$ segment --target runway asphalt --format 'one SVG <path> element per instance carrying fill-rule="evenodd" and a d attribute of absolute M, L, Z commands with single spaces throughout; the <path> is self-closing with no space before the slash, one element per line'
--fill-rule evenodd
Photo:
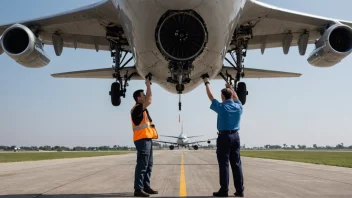
<path fill-rule="evenodd" d="M 136 154 L 84 158 L 49 160 L 28 162 L 0 163 L 0 198 L 34 197 L 45 198 L 57 198 L 61 197 L 76 198 L 133 197 L 134 172 L 136 161 Z M 302 163 L 242 157 L 244 175 L 245 197 L 285 197 L 289 198 L 298 197 L 314 198 L 319 197 L 352 197 L 352 169 Z M 219 182 L 218 167 L 215 150 L 208 151 L 204 150 L 177 150 L 154 151 L 154 164 L 151 182 L 153 188 L 159 191 L 159 195 L 154 195 L 150 197 L 177 197 L 181 196 L 194 197 L 211 197 L 213 192 L 219 189 Z M 234 196 L 233 180 L 231 175 L 229 196 Z"/>

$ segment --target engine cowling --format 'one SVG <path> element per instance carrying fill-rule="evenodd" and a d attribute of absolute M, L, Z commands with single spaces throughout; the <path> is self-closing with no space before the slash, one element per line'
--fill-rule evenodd
<path fill-rule="evenodd" d="M 311 65 L 318 67 L 330 67 L 335 65 L 338 63 L 352 52 L 352 29 L 348 26 L 341 24 L 335 24 L 326 30 L 320 39 L 316 43 L 316 48 L 309 56 L 307 60 Z"/>
<path fill-rule="evenodd" d="M 48 65 L 50 61 L 49 57 L 44 51 L 42 43 L 34 34 L 29 28 L 23 25 L 19 24 L 15 24 L 5 30 L 1 38 L 1 42 L 2 48 L 6 54 L 20 64 L 26 67 L 33 68 L 39 68 Z"/>
<path fill-rule="evenodd" d="M 3 50 L 1 42 L 0 43 L 0 55 L 5 51 Z M 1 35 L 0 37 L 0 42 L 1 40 Z"/>

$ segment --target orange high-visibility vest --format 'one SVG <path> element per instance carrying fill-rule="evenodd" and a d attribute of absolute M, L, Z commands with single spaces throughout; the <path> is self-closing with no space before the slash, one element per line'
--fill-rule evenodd
<path fill-rule="evenodd" d="M 135 104 L 131 111 L 131 117 L 133 133 L 133 141 L 136 141 L 142 139 L 148 138 L 153 139 L 158 139 L 158 134 L 153 123 L 149 120 L 148 115 L 146 111 L 143 111 L 143 118 L 140 124 L 139 125 L 135 125 L 132 118 L 132 113 L 134 109 L 137 105 L 143 105 L 141 104 Z"/>

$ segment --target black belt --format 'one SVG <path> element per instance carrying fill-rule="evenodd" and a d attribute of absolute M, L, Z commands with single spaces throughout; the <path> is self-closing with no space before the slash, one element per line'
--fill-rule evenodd
<path fill-rule="evenodd" d="M 219 134 L 227 134 L 225 133 L 229 134 L 232 134 L 238 132 L 238 130 L 222 130 L 217 133 Z"/>

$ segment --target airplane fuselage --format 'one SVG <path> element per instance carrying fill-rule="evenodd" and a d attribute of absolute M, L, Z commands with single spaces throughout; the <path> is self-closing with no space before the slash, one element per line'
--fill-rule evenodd
<path fill-rule="evenodd" d="M 128 41 L 131 47 L 132 53 L 136 62 L 136 68 L 139 74 L 144 77 L 150 72 L 153 76 L 152 81 L 156 83 L 166 90 L 172 93 L 178 93 L 175 87 L 177 83 L 168 82 L 168 78 L 172 76 L 170 69 L 170 57 L 165 56 L 157 42 L 161 41 L 157 35 L 164 35 L 173 39 L 177 36 L 181 40 L 185 35 L 190 37 L 186 39 L 192 39 L 192 36 L 187 34 L 200 29 L 194 30 L 190 27 L 176 29 L 169 24 L 177 23 L 176 20 L 163 24 L 164 19 L 171 16 L 164 14 L 169 10 L 191 10 L 195 12 L 198 17 L 195 21 L 192 17 L 185 19 L 180 17 L 181 23 L 185 22 L 181 20 L 193 20 L 196 27 L 197 20 L 202 22 L 206 33 L 205 37 L 204 48 L 199 51 L 191 62 L 193 67 L 192 71 L 189 75 L 189 80 L 184 85 L 183 93 L 189 92 L 202 83 L 201 75 L 205 73 L 209 74 L 210 79 L 216 76 L 223 66 L 223 62 L 228 47 L 241 14 L 241 10 L 247 0 L 223 0 L 219 1 L 209 0 L 166 0 L 144 1 L 112 0 L 116 8 L 120 10 L 120 20 Z M 174 51 L 167 49 L 174 47 L 163 41 L 167 47 L 165 49 L 173 53 L 181 59 L 188 52 Z M 194 48 L 196 52 L 197 43 L 196 46 L 190 46 L 190 50 Z M 164 29 L 163 32 L 158 30 L 162 25 Z M 176 75 L 175 80 L 183 81 Z M 194 32 L 193 35 L 199 34 Z M 165 18 L 161 19 L 162 15 Z"/>
<path fill-rule="evenodd" d="M 184 135 L 181 134 L 178 138 L 177 140 L 177 144 L 180 146 L 187 146 L 188 145 L 188 141 L 189 141 L 186 135 L 182 134 Z"/>

